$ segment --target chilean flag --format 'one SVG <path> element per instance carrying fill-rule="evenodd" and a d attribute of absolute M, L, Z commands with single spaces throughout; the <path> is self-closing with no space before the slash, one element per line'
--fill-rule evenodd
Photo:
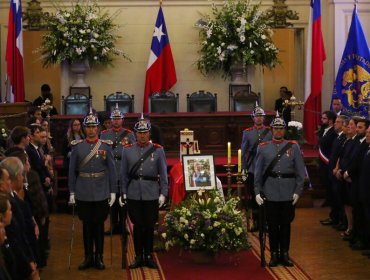
<path fill-rule="evenodd" d="M 326 58 L 321 27 L 321 4 L 320 0 L 311 0 L 311 12 L 308 37 L 306 68 L 305 94 L 304 115 L 304 120 L 305 138 L 309 144 L 316 144 L 317 142 L 315 131 L 320 123 L 321 113 L 322 78 L 323 76 L 323 63 Z"/>
<path fill-rule="evenodd" d="M 168 35 L 162 9 L 160 6 L 156 22 L 152 40 L 150 55 L 147 68 L 146 78 L 143 107 L 143 112 L 148 112 L 148 100 L 150 95 L 154 92 L 164 91 L 168 91 L 177 81 L 175 68 L 170 45 Z"/>
<path fill-rule="evenodd" d="M 10 84 L 10 91 L 11 101 L 16 102 L 24 102 L 25 97 L 24 86 L 23 58 L 23 49 L 22 26 L 22 15 L 21 0 L 10 0 L 10 7 L 8 25 L 8 31 L 6 53 L 7 70 L 7 74 L 9 78 Z"/>

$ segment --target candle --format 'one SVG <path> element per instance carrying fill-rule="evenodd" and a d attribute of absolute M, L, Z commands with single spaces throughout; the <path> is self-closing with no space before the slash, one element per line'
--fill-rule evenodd
<path fill-rule="evenodd" d="M 231 142 L 228 142 L 227 145 L 227 162 L 229 166 L 231 163 Z"/>
<path fill-rule="evenodd" d="M 238 173 L 241 173 L 242 166 L 241 161 L 241 149 L 238 149 Z"/>

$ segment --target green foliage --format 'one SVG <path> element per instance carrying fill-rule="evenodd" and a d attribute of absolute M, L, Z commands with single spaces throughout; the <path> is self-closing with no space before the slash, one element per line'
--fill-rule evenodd
<path fill-rule="evenodd" d="M 242 213 L 236 209 L 239 198 L 230 198 L 225 204 L 219 194 L 216 190 L 206 192 L 200 189 L 198 192 L 191 195 L 172 211 L 168 212 L 165 218 L 165 232 L 161 234 L 165 240 L 166 248 L 176 245 L 180 246 L 186 249 L 199 251 L 200 250 L 206 251 L 214 253 L 223 250 L 238 251 L 249 247 L 247 237 L 247 233 L 242 221 Z"/>
<path fill-rule="evenodd" d="M 119 36 L 114 33 L 119 27 L 114 24 L 110 15 L 99 7 L 96 0 L 82 0 L 76 2 L 71 9 L 57 7 L 57 12 L 49 17 L 48 24 L 49 32 L 43 36 L 41 51 L 44 66 L 48 66 L 52 64 L 57 64 L 66 61 L 71 63 L 87 59 L 91 65 L 98 64 L 106 65 L 111 64 L 113 56 L 121 56 L 128 59 L 124 52 L 115 48 L 115 44 Z"/>
<path fill-rule="evenodd" d="M 199 70 L 204 74 L 215 71 L 222 71 L 225 77 L 230 76 L 230 68 L 233 63 L 239 62 L 248 65 L 257 65 L 257 64 L 271 68 L 275 67 L 278 62 L 278 50 L 273 43 L 271 38 L 273 33 L 271 29 L 272 19 L 267 17 L 264 13 L 259 10 L 260 4 L 256 5 L 251 5 L 249 0 L 228 0 L 224 2 L 223 6 L 218 8 L 214 4 L 212 8 L 212 18 L 208 15 L 203 15 L 196 25 L 200 30 L 201 47 L 200 52 L 201 55 L 197 63 Z"/>

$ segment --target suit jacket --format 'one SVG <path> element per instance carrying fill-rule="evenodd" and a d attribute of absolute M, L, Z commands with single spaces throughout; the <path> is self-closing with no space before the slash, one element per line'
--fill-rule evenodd
<path fill-rule="evenodd" d="M 51 177 L 42 157 L 38 152 L 35 147 L 31 144 L 30 144 L 26 147 L 26 151 L 28 155 L 30 164 L 32 169 L 33 169 L 39 174 L 42 185 L 44 183 L 46 178 L 48 177 L 50 178 Z"/>
<path fill-rule="evenodd" d="M 370 200 L 370 189 L 369 185 L 370 179 L 370 171 L 369 173 L 370 167 L 370 147 L 368 144 L 368 147 L 364 154 L 364 156 L 360 166 L 359 179 L 359 198 L 361 202 L 366 203 L 368 204 Z"/>
<path fill-rule="evenodd" d="M 329 160 L 331 153 L 331 151 L 333 144 L 334 141 L 337 136 L 337 134 L 334 129 L 334 127 L 332 127 L 324 134 L 326 135 L 323 135 L 324 131 L 324 129 L 320 130 L 319 135 L 319 146 L 320 160 L 325 163 Z"/>
<path fill-rule="evenodd" d="M 341 149 L 342 149 L 346 139 L 346 137 L 344 133 L 342 133 L 342 134 L 335 138 L 335 139 L 332 146 L 329 161 L 329 175 L 333 173 L 331 172 L 335 167 L 340 154 Z"/>

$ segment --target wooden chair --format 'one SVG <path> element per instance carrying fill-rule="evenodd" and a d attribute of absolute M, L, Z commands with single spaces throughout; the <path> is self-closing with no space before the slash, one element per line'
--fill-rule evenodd
<path fill-rule="evenodd" d="M 66 97 L 62 96 L 62 104 L 63 114 L 68 115 L 81 115 L 79 114 L 86 115 L 89 111 L 89 107 L 90 101 L 89 97 L 83 94 L 77 93 L 73 93 L 75 94 L 71 94 Z"/>
<path fill-rule="evenodd" d="M 118 103 L 119 110 L 123 113 L 133 113 L 134 111 L 134 95 L 130 95 L 126 93 L 118 92 L 107 95 L 109 96 L 104 95 L 104 98 L 105 110 L 109 112 L 112 112 L 116 106 L 116 103 Z"/>
<path fill-rule="evenodd" d="M 257 100 L 260 105 L 260 93 L 256 93 L 251 90 L 251 86 L 252 85 L 249 84 L 245 85 L 230 85 L 229 90 L 229 111 L 239 112 L 246 111 L 252 111 L 255 106 Z"/>
<path fill-rule="evenodd" d="M 205 92 L 204 90 L 200 90 L 197 92 L 195 92 L 191 94 L 187 94 L 187 111 L 190 112 L 216 112 L 217 110 L 217 93 L 213 94 L 209 92 Z"/>
<path fill-rule="evenodd" d="M 156 92 L 152 94 L 149 98 L 149 100 L 150 112 L 163 113 L 178 112 L 179 102 L 179 94 L 173 94 L 175 93 L 169 91 L 165 92 L 161 92 Z"/>

